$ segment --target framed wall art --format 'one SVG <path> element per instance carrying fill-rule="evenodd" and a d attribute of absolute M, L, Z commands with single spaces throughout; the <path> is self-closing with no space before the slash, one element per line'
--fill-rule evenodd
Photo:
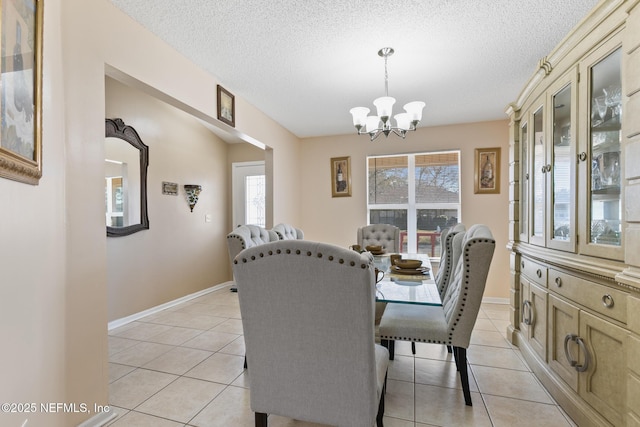
<path fill-rule="evenodd" d="M 474 173 L 474 193 L 479 194 L 496 194 L 500 193 L 500 153 L 501 149 L 498 146 L 493 148 L 481 148 L 475 150 Z"/>
<path fill-rule="evenodd" d="M 43 0 L 0 0 L 0 32 L 2 51 L 1 60 L 0 107 L 1 130 L 0 137 L 0 177 L 34 185 L 38 184 L 42 174 L 42 143 L 41 139 L 42 107 L 41 95 L 42 77 L 42 38 Z"/>
<path fill-rule="evenodd" d="M 352 189 L 351 186 L 351 172 L 350 157 L 339 157 L 335 158 L 331 158 L 331 179 L 332 197 L 347 197 L 351 196 Z"/>
<path fill-rule="evenodd" d="M 234 96 L 228 91 L 219 85 L 217 85 L 217 119 L 235 128 L 235 101 Z"/>
<path fill-rule="evenodd" d="M 165 195 L 172 195 L 177 196 L 178 194 L 178 184 L 173 182 L 164 182 L 163 180 L 162 185 L 162 194 Z"/>

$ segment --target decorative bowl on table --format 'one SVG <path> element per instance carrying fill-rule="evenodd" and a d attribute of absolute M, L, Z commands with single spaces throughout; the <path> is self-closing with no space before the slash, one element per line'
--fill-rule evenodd
<path fill-rule="evenodd" d="M 379 254 L 383 253 L 383 249 L 381 245 L 367 245 L 369 246 L 365 246 L 365 249 L 373 254 Z"/>
<path fill-rule="evenodd" d="M 406 259 L 399 259 L 395 260 L 395 265 L 401 269 L 405 270 L 408 269 L 417 269 L 421 267 L 422 265 L 422 261 L 420 260 Z"/>

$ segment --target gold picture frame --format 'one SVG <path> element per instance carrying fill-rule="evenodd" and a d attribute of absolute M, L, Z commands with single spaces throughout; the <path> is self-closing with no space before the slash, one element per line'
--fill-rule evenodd
<path fill-rule="evenodd" d="M 474 194 L 496 194 L 500 193 L 500 155 L 501 150 L 498 146 L 491 148 L 485 148 L 475 149 L 474 166 Z"/>
<path fill-rule="evenodd" d="M 331 166 L 331 179 L 332 197 L 350 197 L 352 192 L 351 177 L 351 170 L 350 157 L 337 157 L 330 160 Z"/>
<path fill-rule="evenodd" d="M 228 91 L 221 86 L 217 84 L 217 119 L 227 124 L 232 127 L 235 127 L 235 97 Z"/>
<path fill-rule="evenodd" d="M 1 128 L 0 139 L 0 177 L 38 186 L 42 173 L 42 86 L 43 0 L 0 0 L 0 34 L 2 47 L 0 97 L 1 104 L 0 109 Z"/>

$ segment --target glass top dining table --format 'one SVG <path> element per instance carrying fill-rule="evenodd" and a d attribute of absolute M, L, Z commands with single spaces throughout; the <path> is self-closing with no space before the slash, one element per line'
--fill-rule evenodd
<path fill-rule="evenodd" d="M 390 254 L 384 254 L 380 255 L 374 255 L 374 263 L 377 268 L 384 272 L 384 276 L 376 285 L 376 301 L 379 302 L 413 304 L 435 306 L 443 306 L 432 274 L 430 261 L 427 254 L 402 254 L 402 259 L 418 259 L 422 261 L 422 266 L 426 267 L 423 274 L 403 274 L 392 267 L 390 259 Z"/>

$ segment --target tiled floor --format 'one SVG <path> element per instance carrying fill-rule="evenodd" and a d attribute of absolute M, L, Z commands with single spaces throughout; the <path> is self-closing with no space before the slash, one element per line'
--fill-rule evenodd
<path fill-rule="evenodd" d="M 109 338 L 110 370 L 110 406 L 120 414 L 111 427 L 127 426 L 172 427 L 176 426 L 227 427 L 254 426 L 254 417 L 249 407 L 248 379 L 243 368 L 244 346 L 237 294 L 222 289 L 110 331 Z M 575 425 L 557 405 L 529 370 L 517 350 L 511 347 L 504 337 L 508 321 L 508 305 L 483 304 L 476 323 L 468 353 L 473 406 L 465 406 L 454 363 L 443 345 L 417 344 L 417 354 L 412 356 L 408 342 L 396 342 L 396 357 L 389 368 L 385 418 L 385 427 L 458 426 L 571 426 Z M 268 422 L 271 427 L 302 427 L 310 424 L 271 415 Z"/>

